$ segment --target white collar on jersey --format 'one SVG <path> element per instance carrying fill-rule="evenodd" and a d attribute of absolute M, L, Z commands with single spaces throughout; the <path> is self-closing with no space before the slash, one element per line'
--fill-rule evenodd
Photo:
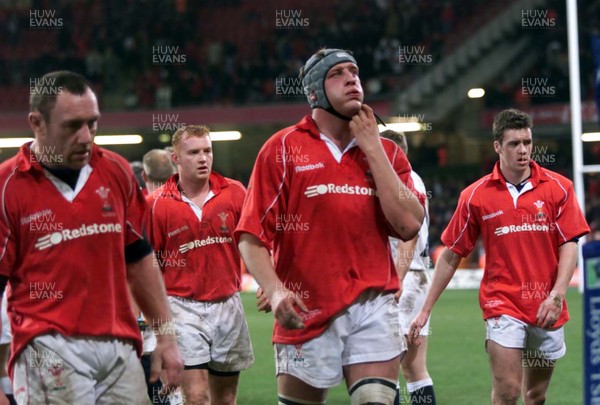
<path fill-rule="evenodd" d="M 45 176 L 50 180 L 63 196 L 67 201 L 72 202 L 83 188 L 87 182 L 93 170 L 93 168 L 87 163 L 80 171 L 78 179 L 74 190 L 70 186 L 47 170 L 44 169 Z"/>
<path fill-rule="evenodd" d="M 526 184 L 523 186 L 521 190 L 517 190 L 517 187 L 512 184 L 508 182 L 506 182 L 507 187 L 510 194 L 513 200 L 514 207 L 517 208 L 517 203 L 518 197 L 528 191 L 533 189 L 533 186 L 530 180 L 528 179 Z"/>
<path fill-rule="evenodd" d="M 345 147 L 344 151 L 340 151 L 340 150 L 330 138 L 321 133 L 320 135 L 321 139 L 325 142 L 333 156 L 336 161 L 340 164 L 343 154 L 345 153 L 351 148 L 357 145 L 356 140 L 352 139 L 350 143 Z"/>
<path fill-rule="evenodd" d="M 186 196 L 184 192 L 182 190 L 181 194 L 182 200 L 188 204 L 190 206 L 194 213 L 197 217 L 199 221 L 202 221 L 202 209 Z M 212 190 L 209 190 L 209 192 L 206 197 L 204 201 L 204 204 L 213 197 L 215 196 L 215 195 Z"/>

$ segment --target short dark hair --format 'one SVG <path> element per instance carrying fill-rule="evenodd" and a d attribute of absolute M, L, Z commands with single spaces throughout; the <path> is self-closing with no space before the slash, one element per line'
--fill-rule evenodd
<path fill-rule="evenodd" d="M 81 75 L 77 73 L 63 70 L 64 71 L 56 71 L 45 74 L 42 78 L 36 80 L 35 88 L 30 89 L 30 97 L 29 102 L 30 108 L 30 112 L 40 112 L 45 121 L 49 122 L 50 118 L 50 113 L 56 102 L 57 97 L 62 91 L 66 91 L 72 94 L 78 95 L 82 95 L 86 92 L 88 88 L 91 89 L 90 83 Z"/>
<path fill-rule="evenodd" d="M 393 130 L 389 129 L 386 130 L 380 133 L 380 136 L 391 140 L 395 142 L 403 151 L 406 156 L 408 152 L 408 147 L 406 137 L 403 132 L 397 132 Z"/>
<path fill-rule="evenodd" d="M 525 112 L 515 109 L 509 109 L 502 111 L 495 116 L 493 124 L 493 136 L 495 141 L 502 143 L 505 130 L 516 129 L 533 128 L 533 123 L 531 117 Z"/>

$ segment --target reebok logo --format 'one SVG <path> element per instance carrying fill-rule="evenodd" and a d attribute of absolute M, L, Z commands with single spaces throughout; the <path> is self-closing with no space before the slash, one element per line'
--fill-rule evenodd
<path fill-rule="evenodd" d="M 367 187 L 363 187 L 355 185 L 343 184 L 345 185 L 338 185 L 331 183 L 328 184 L 323 184 L 311 186 L 307 187 L 304 194 L 309 198 L 315 197 L 319 195 L 323 195 L 328 193 L 335 194 L 360 195 L 373 196 L 377 196 L 377 190 Z"/>
<path fill-rule="evenodd" d="M 170 232 L 169 231 L 167 235 L 169 238 L 182 232 L 189 229 L 189 226 L 185 225 L 184 226 L 174 230 Z"/>
<path fill-rule="evenodd" d="M 295 172 L 301 172 L 308 171 L 312 170 L 325 168 L 325 165 L 321 162 L 319 162 L 315 164 L 310 164 L 302 166 L 296 166 L 295 168 Z"/>
<path fill-rule="evenodd" d="M 35 222 L 41 219 L 44 220 L 55 220 L 56 216 L 53 213 L 51 209 L 45 209 L 41 211 L 39 211 L 21 218 L 20 221 L 21 225 L 25 225 L 31 223 L 31 222 Z"/>
<path fill-rule="evenodd" d="M 90 225 L 83 225 L 79 228 L 73 229 L 67 229 L 40 237 L 36 242 L 35 246 L 39 251 L 58 244 L 67 241 L 80 238 L 81 237 L 109 233 L 122 233 L 122 228 L 121 224 L 115 223 L 107 223 L 99 224 L 95 223 Z"/>
<path fill-rule="evenodd" d="M 491 219 L 500 215 L 502 215 L 505 213 L 501 210 L 498 211 L 490 214 L 489 214 L 482 216 L 482 220 L 485 221 Z"/>
<path fill-rule="evenodd" d="M 548 225 L 531 224 L 527 223 L 524 223 L 520 225 L 514 225 L 499 227 L 495 229 L 495 235 L 500 236 L 505 235 L 510 233 L 527 232 L 549 232 L 550 228 Z"/>

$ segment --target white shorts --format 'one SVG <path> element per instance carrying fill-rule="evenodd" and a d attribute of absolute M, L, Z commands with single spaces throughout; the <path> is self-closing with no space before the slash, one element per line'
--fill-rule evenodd
<path fill-rule="evenodd" d="M 12 336 L 10 324 L 7 313 L 7 296 L 5 291 L 2 297 L 1 307 L 0 310 L 1 322 L 0 341 L 0 345 L 6 344 L 10 344 L 12 340 Z"/>
<path fill-rule="evenodd" d="M 179 347 L 186 367 L 191 367 L 207 364 L 209 369 L 218 372 L 235 372 L 244 370 L 250 367 L 254 361 L 253 351 L 243 308 L 239 292 L 222 301 L 214 302 L 201 302 L 173 296 L 168 297 Z"/>
<path fill-rule="evenodd" d="M 323 334 L 303 344 L 295 345 L 275 344 L 276 374 L 290 374 L 316 388 L 330 388 L 340 383 L 343 378 L 343 366 L 360 363 L 387 361 L 399 356 L 406 351 L 405 339 L 399 332 L 398 306 L 391 292 L 383 295 L 378 291 L 369 290 L 362 293 L 355 302 L 336 316 Z"/>
<path fill-rule="evenodd" d="M 155 350 L 157 343 L 156 337 L 154 332 L 152 328 L 148 326 L 145 330 L 141 331 L 142 338 L 143 342 L 143 355 L 150 354 Z"/>
<path fill-rule="evenodd" d="M 425 301 L 431 281 L 429 274 L 425 271 L 407 271 L 404 281 L 402 293 L 399 304 L 400 324 L 401 330 L 404 335 L 408 333 L 411 323 L 420 311 Z M 425 336 L 429 335 L 430 316 L 421 330 L 419 335 Z"/>
<path fill-rule="evenodd" d="M 549 360 L 555 360 L 564 356 L 566 352 L 566 346 L 564 340 L 564 331 L 563 327 L 551 330 L 545 329 L 532 325 L 528 324 L 508 315 L 503 315 L 500 317 L 486 319 L 486 349 L 487 347 L 487 340 L 491 340 L 504 347 L 523 349 L 527 356 L 542 358 Z"/>
<path fill-rule="evenodd" d="M 76 338 L 53 334 L 39 336 L 31 341 L 15 362 L 13 384 L 14 396 L 18 404 L 123 404 L 148 405 L 148 395 L 142 367 L 132 343 L 109 338 Z"/>

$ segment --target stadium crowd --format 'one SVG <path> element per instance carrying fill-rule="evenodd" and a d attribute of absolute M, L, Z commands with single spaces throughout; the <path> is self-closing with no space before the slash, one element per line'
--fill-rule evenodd
<path fill-rule="evenodd" d="M 0 44 L 0 94 L 15 96 L 20 88 L 28 86 L 30 77 L 39 77 L 47 71 L 62 68 L 84 73 L 94 84 L 106 109 L 165 108 L 204 104 L 252 104 L 270 102 L 297 102 L 303 97 L 283 97 L 276 92 L 277 79 L 296 78 L 298 70 L 310 49 L 329 44 L 353 50 L 356 59 L 362 61 L 361 73 L 369 80 L 364 88 L 369 97 L 379 97 L 397 93 L 413 82 L 423 70 L 424 64 L 399 63 L 399 47 L 408 46 L 431 58 L 426 68 L 450 54 L 466 36 L 479 28 L 506 4 L 501 1 L 468 0 L 455 7 L 448 0 L 406 1 L 371 0 L 350 2 L 335 0 L 318 13 L 309 13 L 311 2 L 299 7 L 291 1 L 277 2 L 242 1 L 198 2 L 178 1 L 166 8 L 163 2 L 121 1 L 114 0 L 103 2 L 31 0 L 16 2 L 14 6 L 0 9 L 0 35 L 7 40 Z M 555 98 L 528 97 L 520 90 L 521 84 L 497 80 L 485 100 L 489 106 L 505 106 L 508 102 L 521 107 L 531 104 L 566 101 L 568 97 L 568 73 L 566 63 L 566 43 L 562 21 L 556 20 L 556 29 L 534 31 L 535 44 L 546 48 L 545 54 L 531 69 L 528 75 L 548 77 L 558 90 Z M 52 31 L 30 30 L 30 9 L 48 9 L 57 18 L 72 22 Z M 292 27 L 281 27 L 276 12 L 298 19 L 299 24 Z M 20 103 L 1 103 L 0 110 L 17 109 Z M 564 18 L 564 11 L 549 9 L 550 18 Z M 583 83 L 584 98 L 592 98 L 590 83 Z M 591 63 L 591 56 L 584 51 L 582 58 L 584 68 Z M 228 30 L 221 30 L 222 21 L 228 21 Z M 171 63 L 161 63 L 168 56 Z M 153 21 L 149 30 L 146 21 Z"/>

